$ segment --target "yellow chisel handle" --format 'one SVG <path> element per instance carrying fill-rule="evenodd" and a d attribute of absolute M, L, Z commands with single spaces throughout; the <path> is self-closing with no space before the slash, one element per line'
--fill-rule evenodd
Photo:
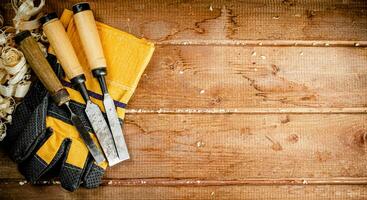
<path fill-rule="evenodd" d="M 56 56 L 65 72 L 68 79 L 71 80 L 76 77 L 83 75 L 83 70 L 81 65 L 78 59 L 74 49 L 71 43 L 63 25 L 60 21 L 55 13 L 51 13 L 42 17 L 40 21 L 43 25 L 43 30 L 48 39 L 49 42 L 56 54 Z"/>
<path fill-rule="evenodd" d="M 67 26 L 68 27 L 70 20 L 71 19 L 73 14 L 72 11 L 65 9 L 64 10 L 61 16 L 60 21 L 66 30 Z M 49 54 L 55 55 L 55 53 L 51 46 L 49 46 L 48 51 Z"/>
<path fill-rule="evenodd" d="M 74 5 L 73 8 L 74 16 L 73 16 L 76 27 L 80 37 L 81 42 L 89 64 L 90 70 L 94 71 L 97 69 L 102 69 L 106 68 L 106 61 L 103 50 L 93 13 L 90 8 L 89 4 L 84 2 L 85 3 L 79 3 Z"/>

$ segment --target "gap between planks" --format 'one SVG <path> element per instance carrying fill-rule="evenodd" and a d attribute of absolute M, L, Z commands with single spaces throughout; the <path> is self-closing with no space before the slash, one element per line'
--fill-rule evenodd
<path fill-rule="evenodd" d="M 172 186 L 217 186 L 240 185 L 309 185 L 347 185 L 367 185 L 367 177 L 360 177 L 356 178 L 348 177 L 339 177 L 337 178 L 293 178 L 273 179 L 257 178 L 234 180 L 211 180 L 189 179 L 116 179 L 107 179 L 103 181 L 103 185 L 121 185 L 125 186 L 130 185 L 149 185 Z"/>
<path fill-rule="evenodd" d="M 165 108 L 155 109 L 127 109 L 125 114 L 367 114 L 367 107 L 343 108 L 300 108 L 295 108 L 235 108 L 231 109 L 225 108 L 202 108 L 204 109 L 196 108 L 198 109 L 188 108 L 166 109 Z"/>
<path fill-rule="evenodd" d="M 106 186 L 222 186 L 245 185 L 367 185 L 367 177 L 335 177 L 331 178 L 279 178 L 275 179 L 267 178 L 252 178 L 233 180 L 214 180 L 188 179 L 160 178 L 151 178 L 129 179 L 103 179 L 101 185 Z M 18 184 L 20 185 L 29 184 L 28 182 L 22 179 L 0 179 L 0 185 L 11 185 Z M 40 181 L 35 184 L 42 185 L 58 185 L 61 183 L 57 180 L 52 181 Z"/>
<path fill-rule="evenodd" d="M 223 40 L 214 40 L 192 39 L 188 39 L 186 40 L 175 40 L 153 41 L 157 45 L 189 45 L 193 46 L 197 45 L 214 46 L 264 46 L 287 47 L 292 46 L 315 47 L 367 47 L 367 41 L 348 41 L 330 40 L 332 41 L 324 40 L 240 40 L 236 39 L 232 40 L 227 39 Z"/>

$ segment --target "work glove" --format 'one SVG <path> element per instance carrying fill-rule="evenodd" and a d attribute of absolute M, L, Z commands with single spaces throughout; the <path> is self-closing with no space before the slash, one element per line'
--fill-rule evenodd
<path fill-rule="evenodd" d="M 101 179 L 107 166 L 106 162 L 97 165 L 89 154 L 88 150 L 83 141 L 79 136 L 79 133 L 73 125 L 69 118 L 70 113 L 66 109 L 55 104 L 47 91 L 39 81 L 36 81 L 22 103 L 18 107 L 15 112 L 13 124 L 9 128 L 9 134 L 11 142 L 7 140 L 6 142 L 11 143 L 10 150 L 11 158 L 18 163 L 19 169 L 28 181 L 35 183 L 46 175 L 53 177 L 59 177 L 62 187 L 70 191 L 77 189 L 81 184 L 88 188 L 96 187 L 101 183 Z M 85 106 L 75 101 L 70 101 L 70 108 L 77 114 L 92 137 L 96 144 L 98 144 L 91 127 L 84 112 Z M 54 56 L 50 55 L 48 57 L 50 63 L 56 68 L 60 69 Z"/>
<path fill-rule="evenodd" d="M 48 176 L 59 176 L 62 187 L 68 190 L 73 191 L 81 185 L 88 188 L 96 187 L 101 183 L 101 179 L 107 166 L 107 162 L 97 165 L 89 154 L 87 148 L 69 119 L 69 114 L 65 108 L 57 107 L 43 86 L 36 82 L 29 93 L 15 111 L 13 124 L 9 129 L 9 136 L 7 140 L 10 150 L 11 157 L 19 164 L 19 169 L 26 179 L 33 183 Z M 103 24 L 97 23 L 108 67 L 107 84 L 111 95 L 115 102 L 120 121 L 124 118 L 126 105 L 133 93 L 143 72 L 149 61 L 154 50 L 153 44 Z M 93 132 L 84 112 L 85 104 L 79 92 L 71 88 L 70 80 L 63 78 L 61 82 L 67 89 L 72 100 L 70 104 L 71 108 L 81 119 L 94 140 L 98 144 Z M 103 111 L 104 107 L 101 101 L 103 97 L 97 80 L 93 77 L 89 69 L 87 61 L 82 51 L 78 51 L 78 57 L 82 65 L 87 79 L 86 83 L 90 97 Z M 70 19 L 67 28 L 67 32 L 75 49 L 82 49 L 74 22 Z M 56 70 L 60 68 L 56 62 L 55 57 L 49 55 L 49 60 Z M 71 16 L 70 11 L 66 10 L 61 18 L 65 20 L 65 16 Z"/>

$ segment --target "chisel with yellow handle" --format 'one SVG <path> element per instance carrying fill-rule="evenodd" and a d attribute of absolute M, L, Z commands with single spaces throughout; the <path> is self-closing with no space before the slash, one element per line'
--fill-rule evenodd
<path fill-rule="evenodd" d="M 72 8 L 74 15 L 73 17 L 76 27 L 83 49 L 86 55 L 89 66 L 92 72 L 94 77 L 98 79 L 104 98 L 103 99 L 103 105 L 104 105 L 108 120 L 120 160 L 121 161 L 129 159 L 129 155 L 126 143 L 123 135 L 122 126 L 119 121 L 114 102 L 108 91 L 106 82 L 105 77 L 107 74 L 107 65 L 102 46 L 93 14 L 88 3 L 81 3 L 75 4 Z"/>
<path fill-rule="evenodd" d="M 110 166 L 112 166 L 120 162 L 111 132 L 105 119 L 99 107 L 91 101 L 84 81 L 86 81 L 83 70 L 72 45 L 62 24 L 55 13 L 51 13 L 42 17 L 40 21 L 43 27 L 43 30 L 61 65 L 64 70 L 67 77 L 71 82 L 74 88 L 76 88 L 80 93 L 86 104 L 85 112 L 95 133 Z"/>
<path fill-rule="evenodd" d="M 95 161 L 98 163 L 105 161 L 103 153 L 98 149 L 96 145 L 93 141 L 87 130 L 80 119 L 71 109 L 69 105 L 70 98 L 68 92 L 63 86 L 48 62 L 45 57 L 38 44 L 35 40 L 31 35 L 29 31 L 24 31 L 17 34 L 14 39 L 17 44 L 18 48 L 22 51 L 28 63 L 44 86 L 49 92 L 55 103 L 59 106 L 65 105 L 70 113 L 71 114 L 70 119 L 73 124 L 77 129 L 81 137 Z"/>

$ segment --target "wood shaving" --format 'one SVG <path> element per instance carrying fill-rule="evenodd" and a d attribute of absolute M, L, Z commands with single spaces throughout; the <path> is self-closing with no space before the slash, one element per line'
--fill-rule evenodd
<path fill-rule="evenodd" d="M 15 17 L 13 18 L 13 22 L 16 29 L 19 30 L 31 30 L 36 29 L 40 27 L 39 19 L 42 15 L 38 15 L 40 13 L 45 4 L 45 0 L 41 0 L 39 5 L 37 6 L 39 7 L 35 7 L 34 2 L 33 0 L 11 0 L 13 8 L 16 13 Z M 37 14 L 37 18 L 31 21 L 28 20 L 30 20 L 32 16 L 36 16 Z"/>
<path fill-rule="evenodd" d="M 31 79 L 31 71 L 22 52 L 17 49 L 13 39 L 15 34 L 23 30 L 29 30 L 38 43 L 45 56 L 47 56 L 46 47 L 41 42 L 47 42 L 47 40 L 40 28 L 39 18 L 41 17 L 41 10 L 45 4 L 45 0 L 40 0 L 37 8 L 34 4 L 34 0 L 10 0 L 16 16 L 13 19 L 13 26 L 3 26 L 5 21 L 0 13 L 0 141 L 2 141 L 6 135 L 6 124 L 11 123 L 12 119 L 12 115 L 17 105 L 20 101 L 27 93 L 31 84 L 30 77 Z"/>
<path fill-rule="evenodd" d="M 211 11 L 213 11 L 213 6 L 211 4 L 209 7 L 210 12 Z"/>
<path fill-rule="evenodd" d="M 6 129 L 6 124 L 11 123 L 12 119 L 12 114 L 15 108 L 16 104 L 14 98 L 23 98 L 29 90 L 30 82 L 29 80 L 30 76 L 30 71 L 27 64 L 25 59 L 23 53 L 13 47 L 7 46 L 2 49 L 0 57 L 0 79 L 1 77 L 0 93 L 0 141 L 5 137 Z"/>

